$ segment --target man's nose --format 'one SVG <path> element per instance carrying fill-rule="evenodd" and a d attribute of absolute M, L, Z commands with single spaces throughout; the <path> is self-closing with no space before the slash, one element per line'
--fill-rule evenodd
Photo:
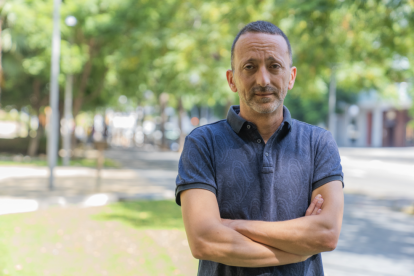
<path fill-rule="evenodd" d="M 266 67 L 267 66 L 261 66 L 257 72 L 256 80 L 257 84 L 263 87 L 270 85 L 270 78 L 269 73 Z"/>

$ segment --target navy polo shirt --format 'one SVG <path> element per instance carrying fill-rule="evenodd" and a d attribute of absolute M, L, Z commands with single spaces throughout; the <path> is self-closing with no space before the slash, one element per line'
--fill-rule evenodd
<path fill-rule="evenodd" d="M 282 221 L 303 217 L 310 203 L 313 190 L 329 182 L 336 180 L 344 181 L 338 148 L 331 133 L 322 128 L 292 119 L 289 110 L 283 107 L 283 121 L 277 130 L 265 144 L 254 123 L 245 120 L 238 115 L 240 110 L 239 106 L 231 106 L 226 119 L 196 128 L 187 136 L 179 163 L 178 175 L 176 181 L 176 201 L 180 206 L 180 192 L 194 188 L 206 189 L 216 195 L 221 218 L 270 221 Z M 303 262 L 280 266 L 257 268 L 235 267 L 200 259 L 198 276 L 256 275 L 267 276 L 273 275 L 318 276 L 324 275 L 321 254 L 317 254 Z"/>

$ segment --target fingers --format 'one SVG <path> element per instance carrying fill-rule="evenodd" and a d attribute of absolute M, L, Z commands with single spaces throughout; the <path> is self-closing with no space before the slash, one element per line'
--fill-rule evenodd
<path fill-rule="evenodd" d="M 312 215 L 316 215 L 320 213 L 321 212 L 321 208 L 324 200 L 323 199 L 321 196 L 316 203 L 315 207 L 312 213 Z"/>
<path fill-rule="evenodd" d="M 316 204 L 318 201 L 318 199 L 322 196 L 318 194 L 312 201 L 305 214 L 305 216 L 313 215 L 312 214 L 315 208 Z"/>
<path fill-rule="evenodd" d="M 321 211 L 321 207 L 323 203 L 322 195 L 318 194 L 311 203 L 307 210 L 305 214 L 305 216 L 315 215 L 320 213 Z"/>

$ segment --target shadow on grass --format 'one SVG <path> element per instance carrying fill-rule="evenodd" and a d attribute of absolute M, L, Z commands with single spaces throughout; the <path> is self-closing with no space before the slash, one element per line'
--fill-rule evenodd
<path fill-rule="evenodd" d="M 176 228 L 180 229 L 184 228 L 180 207 L 172 200 L 153 201 L 144 200 L 142 201 L 119 202 L 106 206 L 101 213 L 93 216 L 92 219 L 103 221 L 119 221 L 127 224 L 135 228 L 168 229 Z"/>

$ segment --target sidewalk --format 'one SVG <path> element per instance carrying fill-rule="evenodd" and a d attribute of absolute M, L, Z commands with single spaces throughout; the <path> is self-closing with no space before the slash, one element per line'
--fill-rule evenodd
<path fill-rule="evenodd" d="M 1 182 L 0 196 L 6 196 L 32 198 L 43 198 L 59 196 L 66 196 L 71 197 L 84 196 L 96 193 L 108 193 L 113 194 L 121 199 L 145 194 L 150 195 L 162 194 L 171 195 L 175 187 L 175 183 L 170 183 L 171 179 L 175 179 L 177 173 L 159 170 L 107 169 L 102 169 L 99 184 L 97 184 L 97 169 L 78 167 L 57 167 L 55 170 L 55 179 L 54 188 L 51 192 L 48 188 L 49 172 L 48 167 L 23 166 L 25 167 L 0 166 L 0 184 Z M 157 182 L 150 181 L 150 179 L 157 175 Z"/>
<path fill-rule="evenodd" d="M 369 148 L 347 147 L 340 147 L 339 150 L 341 156 L 358 158 L 359 159 L 365 159 L 374 160 L 389 161 L 406 162 L 414 164 L 414 147 L 389 148 Z"/>
<path fill-rule="evenodd" d="M 175 184 L 180 154 L 175 152 L 153 152 L 130 148 L 113 148 L 105 151 L 105 156 L 114 160 L 121 164 L 122 169 L 102 169 L 99 188 L 97 188 L 97 170 L 93 168 L 79 167 L 56 167 L 55 172 L 55 187 L 53 191 L 48 190 L 48 183 L 49 171 L 47 167 L 27 166 L 0 166 L 0 198 L 18 198 L 33 199 L 39 201 L 39 209 L 52 205 L 82 205 L 93 194 L 102 193 L 107 195 L 108 201 L 135 199 L 141 198 L 154 199 L 174 199 Z M 340 148 L 340 151 L 345 178 L 345 193 L 360 194 L 377 197 L 414 200 L 414 159 L 414 148 Z"/>
<path fill-rule="evenodd" d="M 96 169 L 83 167 L 56 167 L 54 189 L 49 191 L 49 171 L 48 167 L 28 166 L 0 166 L 0 214 L 23 211 L 31 211 L 52 206 L 65 206 L 69 205 L 84 206 L 100 206 L 112 201 L 142 199 L 173 199 L 175 190 L 176 166 L 179 157 L 178 153 L 164 153 L 170 156 L 165 157 L 163 152 L 140 152 L 135 154 L 143 158 L 131 157 L 131 154 L 125 154 L 125 150 L 115 150 L 106 151 L 106 156 L 115 159 L 123 165 L 123 169 L 101 169 L 99 183 Z"/>

